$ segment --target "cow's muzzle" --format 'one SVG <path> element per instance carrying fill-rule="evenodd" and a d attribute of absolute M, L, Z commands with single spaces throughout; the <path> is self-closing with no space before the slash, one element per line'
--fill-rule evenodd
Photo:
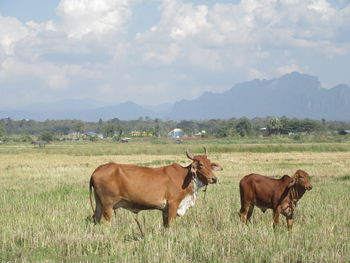
<path fill-rule="evenodd" d="M 217 178 L 213 177 L 214 178 L 210 178 L 209 181 L 210 184 L 214 184 L 217 183 L 218 179 L 217 181 Z"/>

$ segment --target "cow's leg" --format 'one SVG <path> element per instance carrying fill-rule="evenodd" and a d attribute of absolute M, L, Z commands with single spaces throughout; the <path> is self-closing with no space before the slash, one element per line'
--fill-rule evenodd
<path fill-rule="evenodd" d="M 113 206 L 104 204 L 98 200 L 100 199 L 98 198 L 96 198 L 96 207 L 94 215 L 94 219 L 95 223 L 99 223 L 108 222 L 110 225 L 112 222 L 113 210 Z"/>
<path fill-rule="evenodd" d="M 168 226 L 170 227 L 171 225 L 175 220 L 177 216 L 177 212 L 179 203 L 175 203 L 169 206 L 168 217 Z"/>
<path fill-rule="evenodd" d="M 113 206 L 115 203 L 114 201 L 109 199 L 103 198 L 102 200 L 101 198 L 102 213 L 101 222 L 106 222 L 110 224 L 110 225 L 112 224 L 113 212 Z"/>
<path fill-rule="evenodd" d="M 146 236 L 145 235 L 143 231 L 140 223 L 138 219 L 138 213 L 136 213 L 136 217 L 135 215 L 134 219 L 140 231 L 142 237 Z M 145 225 L 145 219 L 143 216 L 144 222 L 144 227 Z"/>
<path fill-rule="evenodd" d="M 113 214 L 114 210 L 120 207 L 120 206 L 117 205 L 120 203 L 121 199 L 120 197 L 111 197 L 107 198 L 99 198 L 96 199 L 96 211 L 98 206 L 97 203 L 99 203 L 99 211 L 98 216 L 96 221 L 99 222 L 106 222 L 110 224 L 112 224 Z M 100 200 L 98 202 L 97 200 L 98 199 Z"/>
<path fill-rule="evenodd" d="M 163 223 L 164 227 L 168 228 L 169 227 L 168 214 L 169 214 L 168 211 L 168 206 L 162 211 Z"/>
<path fill-rule="evenodd" d="M 172 222 L 176 219 L 177 215 L 177 211 L 179 203 L 177 202 L 169 202 L 167 206 L 163 212 L 163 221 L 164 227 L 170 227 Z"/>
<path fill-rule="evenodd" d="M 113 206 L 111 205 L 105 205 L 103 208 L 103 216 L 101 221 L 108 222 L 110 224 L 112 223 L 113 211 Z"/>
<path fill-rule="evenodd" d="M 115 218 L 117 215 L 117 209 L 121 208 L 123 206 L 120 206 L 120 205 L 122 201 L 121 197 L 120 199 L 119 197 L 113 206 L 113 210 Z"/>
<path fill-rule="evenodd" d="M 103 198 L 102 199 L 96 190 L 95 189 L 94 197 L 95 195 L 96 208 L 93 216 L 95 223 L 98 223 L 107 222 L 111 223 L 113 211 L 113 206 L 111 201 L 110 203 L 110 200 Z"/>
<path fill-rule="evenodd" d="M 281 208 L 279 207 L 278 207 L 274 209 L 273 212 L 273 217 L 274 221 L 273 226 L 276 227 L 279 223 L 279 217 L 281 212 Z"/>
<path fill-rule="evenodd" d="M 95 195 L 95 200 L 96 206 L 93 217 L 94 222 L 96 223 L 100 223 L 102 215 L 102 205 L 100 199 L 96 193 L 95 191 L 94 197 Z"/>

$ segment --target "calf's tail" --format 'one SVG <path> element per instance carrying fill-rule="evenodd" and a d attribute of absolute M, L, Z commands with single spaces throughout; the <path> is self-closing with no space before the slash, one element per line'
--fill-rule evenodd
<path fill-rule="evenodd" d="M 93 182 L 92 176 L 90 179 L 89 190 L 89 194 L 90 202 L 93 214 L 94 214 L 95 210 L 94 212 L 94 209 L 92 198 L 92 194 Z"/>
<path fill-rule="evenodd" d="M 239 186 L 240 195 L 241 207 L 239 212 L 238 213 L 241 217 L 241 213 L 244 213 L 244 192 L 242 184 L 242 181 L 240 181 Z"/>

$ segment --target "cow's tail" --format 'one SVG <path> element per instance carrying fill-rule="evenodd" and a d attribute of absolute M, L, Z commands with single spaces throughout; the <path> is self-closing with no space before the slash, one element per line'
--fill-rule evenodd
<path fill-rule="evenodd" d="M 92 210 L 92 211 L 94 215 L 95 211 L 93 204 L 92 195 L 92 188 L 94 187 L 93 184 L 93 179 L 91 176 L 89 186 L 89 193 L 90 203 Z"/>

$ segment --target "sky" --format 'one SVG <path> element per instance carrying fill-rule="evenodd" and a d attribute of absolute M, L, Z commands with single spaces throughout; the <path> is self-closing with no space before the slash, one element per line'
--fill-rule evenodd
<path fill-rule="evenodd" d="M 132 101 L 139 104 L 154 104 L 171 103 L 183 99 L 193 99 L 205 92 L 224 92 L 238 83 L 255 79 L 271 79 L 295 71 L 317 76 L 326 89 L 341 83 L 350 84 L 350 0 L 221 0 L 217 1 L 201 0 L 15 0 L 0 0 L 0 107 L 16 107 L 43 102 L 50 102 L 68 99 L 90 99 L 113 103 Z"/>

